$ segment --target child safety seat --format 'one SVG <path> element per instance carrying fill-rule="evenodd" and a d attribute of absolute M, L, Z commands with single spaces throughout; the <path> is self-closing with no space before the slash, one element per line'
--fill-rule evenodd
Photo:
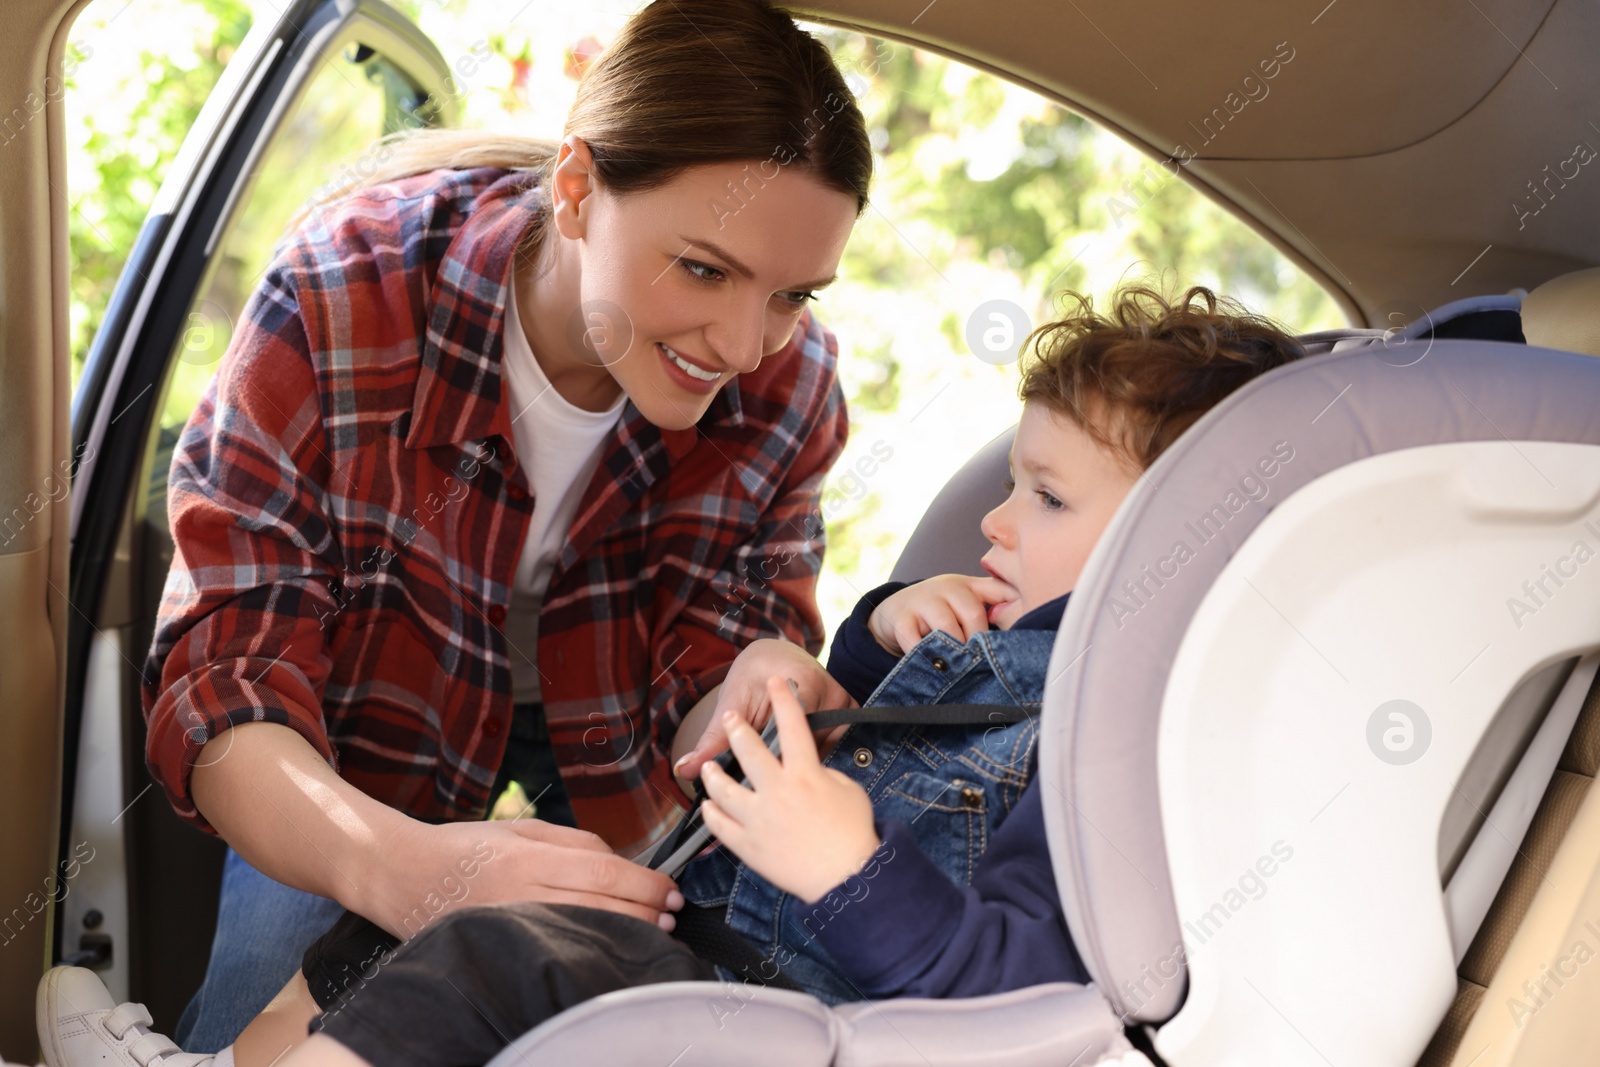
<path fill-rule="evenodd" d="M 1092 1064 L 1444 1065 L 1582 1062 L 1600 1042 L 1600 790 L 1592 789 L 1600 743 L 1600 359 L 1572 351 L 1450 336 L 1443 308 L 1420 326 L 1309 337 L 1318 353 L 1249 382 L 1194 425 L 1139 479 L 1090 557 L 1058 631 L 1042 713 L 1039 770 L 1051 855 L 1070 931 L 1095 981 L 1042 986 L 971 999 L 862 1002 L 830 1008 L 803 993 L 735 984 L 673 983 L 606 994 L 526 1033 L 490 1065 L 577 1063 L 802 1067 L 1087 1067 Z M 977 521 L 1002 498 L 1010 431 L 981 448 L 934 502 L 904 550 L 895 577 L 974 571 L 985 548 Z M 1600 271 L 1583 283 L 1526 303 L 1600 321 Z M 1518 299 L 1493 298 L 1470 313 L 1516 311 Z M 1600 337 L 1600 330 L 1567 324 L 1555 337 Z M 1523 314 L 1530 341 L 1549 334 Z"/>

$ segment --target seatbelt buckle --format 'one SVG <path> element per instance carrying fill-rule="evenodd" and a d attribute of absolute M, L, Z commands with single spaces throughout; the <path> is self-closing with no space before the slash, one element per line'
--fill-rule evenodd
<path fill-rule="evenodd" d="M 658 870 L 676 880 L 684 867 L 710 843 L 714 836 L 703 820 L 702 806 L 707 797 L 701 773 L 693 782 L 693 804 L 672 830 L 663 836 L 657 844 L 644 850 L 633 860 L 653 870 Z M 718 755 L 714 760 L 737 782 L 744 785 L 746 777 L 731 749 Z M 773 755 L 780 755 L 776 721 L 774 717 L 762 731 L 761 738 Z"/>

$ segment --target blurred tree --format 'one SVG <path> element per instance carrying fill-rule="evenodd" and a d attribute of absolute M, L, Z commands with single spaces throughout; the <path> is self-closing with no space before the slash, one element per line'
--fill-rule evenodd
<path fill-rule="evenodd" d="M 125 261 L 134 244 L 164 174 L 204 102 L 251 24 L 251 8 L 247 0 L 191 0 L 182 5 L 188 17 L 165 24 L 178 32 L 155 37 L 139 33 L 126 33 L 117 39 L 137 41 L 137 50 L 119 57 L 106 45 L 96 50 L 90 71 L 81 70 L 67 85 L 68 136 L 74 152 L 68 171 L 69 221 L 69 270 L 71 281 L 71 379 L 75 387 L 88 350 Z M 121 5 L 96 5 L 81 15 L 75 33 L 135 31 L 131 23 L 110 29 L 108 23 L 118 17 Z M 87 75 L 101 75 L 114 60 L 118 71 L 111 79 L 98 78 L 92 99 L 78 93 Z M 150 8 L 177 8 L 177 4 L 142 0 L 136 15 L 148 19 L 173 13 Z"/>

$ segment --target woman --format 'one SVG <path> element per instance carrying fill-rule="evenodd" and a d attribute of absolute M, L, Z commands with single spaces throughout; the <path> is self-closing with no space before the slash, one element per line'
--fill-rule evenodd
<path fill-rule="evenodd" d="M 149 765 L 178 814 L 230 844 L 210 968 L 175 1035 L 189 1052 L 226 1046 L 297 970 L 301 951 L 347 908 L 406 938 L 460 904 L 526 900 L 588 904 L 670 926 L 682 899 L 669 879 L 626 860 L 673 821 L 678 793 L 664 755 L 685 713 L 748 699 L 717 688 L 736 652 L 758 636 L 782 636 L 818 653 L 823 635 L 813 593 L 823 551 L 817 493 L 848 431 L 832 339 L 805 307 L 831 279 L 866 198 L 872 159 L 862 118 L 824 47 L 760 0 L 663 0 L 639 12 L 584 76 L 560 146 L 440 131 L 402 139 L 374 183 L 304 219 L 280 249 L 174 455 L 168 502 L 176 553 L 144 677 Z M 523 785 L 538 819 L 477 822 L 509 781 Z"/>

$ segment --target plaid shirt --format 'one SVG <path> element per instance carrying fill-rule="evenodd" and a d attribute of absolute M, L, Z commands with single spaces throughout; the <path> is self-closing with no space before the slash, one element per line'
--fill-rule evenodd
<path fill-rule="evenodd" d="M 286 240 L 246 308 L 216 375 L 183 431 L 170 468 L 168 510 L 175 550 L 142 683 L 149 768 L 182 818 L 211 831 L 189 796 L 191 766 L 203 743 L 236 724 L 267 720 L 294 728 L 355 787 L 403 812 L 429 820 L 481 818 L 505 747 L 513 700 L 503 623 L 534 503 L 515 454 L 500 340 L 511 258 L 534 212 L 527 174 L 481 169 L 437 172 L 373 188 L 313 215 Z M 814 589 L 825 546 L 818 509 L 821 480 L 844 447 L 848 421 L 836 374 L 837 342 L 807 311 L 787 346 L 723 388 L 694 429 L 661 431 L 630 402 L 587 490 L 545 595 L 536 656 L 555 753 L 578 821 L 627 854 L 662 832 L 682 803 L 665 758 L 676 726 L 749 640 L 780 634 L 817 654 L 823 635 Z"/>

